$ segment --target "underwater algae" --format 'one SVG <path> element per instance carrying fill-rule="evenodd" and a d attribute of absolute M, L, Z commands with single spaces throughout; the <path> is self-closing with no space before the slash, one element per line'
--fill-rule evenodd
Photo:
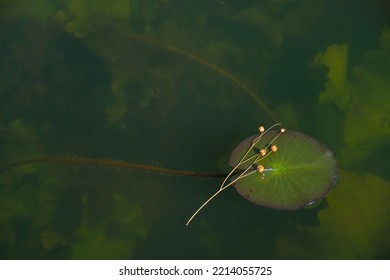
<path fill-rule="evenodd" d="M 303 131 L 326 143 L 333 143 L 329 138 L 337 138 L 339 131 L 324 129 L 323 134 L 333 135 L 328 138 L 320 136 L 316 130 L 309 130 L 307 124 L 307 116 L 300 116 L 305 102 L 299 99 L 299 95 L 294 96 L 294 100 L 288 100 L 288 94 L 278 97 L 279 93 L 270 87 L 267 93 L 258 96 L 257 92 L 265 89 L 261 85 L 264 81 L 264 74 L 267 70 L 267 63 L 277 62 L 276 53 L 282 56 L 283 46 L 292 34 L 309 34 L 309 30 L 314 28 L 317 24 L 309 24 L 303 18 L 310 17 L 312 22 L 316 23 L 320 17 L 321 9 L 314 9 L 313 5 L 324 6 L 325 1 L 315 1 L 310 7 L 310 12 L 295 5 L 293 13 L 288 13 L 285 5 L 282 10 L 274 7 L 273 10 L 284 15 L 280 17 L 274 17 L 268 8 L 256 2 L 255 7 L 240 7 L 230 14 L 221 14 L 221 18 L 227 15 L 236 25 L 240 25 L 251 30 L 261 30 L 261 32 L 251 34 L 251 37 L 261 36 L 261 43 L 276 48 L 275 52 L 268 51 L 260 46 L 251 45 L 248 49 L 238 43 L 241 38 L 233 37 L 223 32 L 218 32 L 223 36 L 217 36 L 204 24 L 207 20 L 207 15 L 198 14 L 190 21 L 201 28 L 191 33 L 192 40 L 188 40 L 184 33 L 189 26 L 180 21 L 180 12 L 163 19 L 158 17 L 159 13 L 149 8 L 145 1 L 129 1 L 121 0 L 111 1 L 112 4 L 85 0 L 67 1 L 63 0 L 59 11 L 53 8 L 45 10 L 55 22 L 56 28 L 60 29 L 75 41 L 82 45 L 109 69 L 97 78 L 91 76 L 95 81 L 108 76 L 104 89 L 100 91 L 89 91 L 93 99 L 97 95 L 109 92 L 109 98 L 99 103 L 90 102 L 91 106 L 96 103 L 95 109 L 84 114 L 77 112 L 73 115 L 74 119 L 89 125 L 84 118 L 86 114 L 89 121 L 98 116 L 93 127 L 105 127 L 103 133 L 97 133 L 90 138 L 80 139 L 65 136 L 66 129 L 61 130 L 62 123 L 55 123 L 44 114 L 43 121 L 32 116 L 30 124 L 40 130 L 36 133 L 29 127 L 18 129 L 14 128 L 26 118 L 30 118 L 28 107 L 24 106 L 27 110 L 22 114 L 12 113 L 8 119 L 2 119 L 1 124 L 5 134 L 8 130 L 17 130 L 16 136 L 21 137 L 20 145 L 4 145 L 4 166 L 6 162 L 13 162 L 26 159 L 25 165 L 22 160 L 18 168 L 10 168 L 7 173 L 2 173 L 2 181 L 4 185 L 2 192 L 2 204 L 5 208 L 0 220 L 3 229 L 1 246 L 2 256 L 18 258 L 25 257 L 28 251 L 32 257 L 49 257 L 59 252 L 68 252 L 67 257 L 78 258 L 93 258 L 92 252 L 98 258 L 105 258 L 102 252 L 106 251 L 110 258 L 130 258 L 138 255 L 135 248 L 147 241 L 148 243 L 157 240 L 167 240 L 163 238 L 159 239 L 155 236 L 161 234 L 161 230 L 154 228 L 154 224 L 150 222 L 150 217 L 162 220 L 161 224 L 172 226 L 174 222 L 183 228 L 184 219 L 180 213 L 175 221 L 169 224 L 170 217 L 163 215 L 154 215 L 154 211 L 158 211 L 164 204 L 180 205 L 182 200 L 193 199 L 193 207 L 209 193 L 188 186 L 189 191 L 185 193 L 174 189 L 179 195 L 171 200 L 166 200 L 167 196 L 172 196 L 174 191 L 169 190 L 169 184 L 153 182 L 141 185 L 146 189 L 150 188 L 153 192 L 150 196 L 152 201 L 158 199 L 165 200 L 148 209 L 138 197 L 134 198 L 132 194 L 136 192 L 135 183 L 124 196 L 115 190 L 108 188 L 115 184 L 115 178 L 126 172 L 115 173 L 116 169 L 137 168 L 150 168 L 145 164 L 133 164 L 132 149 L 126 147 L 134 142 L 131 137 L 123 137 L 126 133 L 118 133 L 119 130 L 127 130 L 129 135 L 137 133 L 139 129 L 132 121 L 142 118 L 142 123 L 147 123 L 153 128 L 158 127 L 158 122 L 171 113 L 177 102 L 177 96 L 194 86 L 185 82 L 178 86 L 183 77 L 176 74 L 190 65 L 198 77 L 193 80 L 205 82 L 205 86 L 212 88 L 216 92 L 221 92 L 228 87 L 236 90 L 232 98 L 223 94 L 206 95 L 203 99 L 227 104 L 236 102 L 242 92 L 243 99 L 249 96 L 248 106 L 255 104 L 258 108 L 256 114 L 250 111 L 240 112 L 234 118 L 235 122 L 230 125 L 231 131 L 225 135 L 221 135 L 223 142 L 231 142 L 220 146 L 221 140 L 209 139 L 206 144 L 215 146 L 215 153 L 211 155 L 204 153 L 205 165 L 213 160 L 216 155 L 220 155 L 220 162 L 216 170 L 224 170 L 227 161 L 224 154 L 229 151 L 226 147 L 240 142 L 240 136 L 243 130 L 242 126 L 250 127 L 252 122 L 258 122 L 259 114 L 267 117 L 261 121 L 266 124 L 268 120 L 281 121 L 287 126 L 286 132 L 290 132 L 290 128 L 296 131 Z M 278 258 L 330 258 L 334 257 L 347 258 L 377 258 L 385 255 L 389 243 L 386 236 L 387 221 L 384 217 L 387 209 L 386 202 L 380 199 L 381 193 L 385 199 L 388 181 L 381 177 L 379 170 L 386 170 L 378 167 L 378 154 L 388 143 L 386 100 L 388 87 L 387 80 L 388 73 L 385 61 L 387 61 L 386 36 L 382 36 L 380 41 L 384 42 L 379 48 L 367 51 L 367 55 L 358 63 L 350 63 L 349 53 L 354 42 L 342 43 L 338 40 L 331 40 L 328 50 L 318 55 L 317 65 L 329 63 L 326 58 L 327 53 L 335 52 L 339 54 L 330 59 L 340 65 L 329 65 L 328 81 L 333 81 L 333 85 L 324 84 L 324 88 L 314 105 L 320 108 L 337 107 L 342 118 L 340 125 L 344 128 L 340 135 L 340 142 L 343 142 L 343 146 L 329 145 L 336 149 L 337 161 L 341 168 L 340 174 L 341 180 L 336 189 L 331 191 L 327 196 L 325 202 L 315 209 L 297 211 L 276 211 L 250 204 L 239 209 L 237 205 L 243 206 L 244 202 L 229 199 L 229 195 L 214 208 L 204 212 L 205 216 L 197 220 L 189 232 L 196 232 L 200 229 L 202 234 L 193 244 L 202 245 L 209 254 L 208 257 L 212 256 L 220 258 L 233 257 L 240 251 L 243 258 L 273 257 Z M 173 136 L 165 140 L 157 141 L 158 137 L 151 148 L 155 153 L 145 154 L 145 157 L 135 156 L 134 161 L 139 162 L 153 158 L 149 173 L 158 170 L 162 173 L 176 172 L 177 167 L 189 167 L 195 170 L 202 169 L 202 164 L 191 166 L 191 161 L 166 162 L 164 155 L 160 155 L 156 146 L 166 148 L 168 154 L 174 150 L 173 145 L 167 145 L 170 141 L 175 144 Z M 233 201 L 235 205 L 230 208 L 236 212 L 242 210 L 241 217 L 253 217 L 242 221 L 240 225 L 232 235 L 239 236 L 241 240 L 233 244 L 223 239 L 224 232 L 221 228 L 225 215 L 219 222 L 212 213 L 220 205 L 230 209 L 228 203 Z M 271 179 L 268 163 L 272 163 L 272 158 L 278 157 L 287 149 L 277 143 L 277 152 L 269 154 L 267 158 L 256 164 L 249 170 L 258 172 L 240 179 L 237 183 L 252 179 L 264 184 L 267 179 Z M 35 67 L 36 79 L 41 82 L 36 86 L 44 97 L 60 97 L 60 101 L 64 103 L 65 110 L 73 106 L 68 106 L 67 100 L 54 91 L 54 87 L 48 87 L 46 80 L 40 81 L 39 72 L 39 67 Z M 103 167 L 111 179 L 99 186 L 92 183 L 95 174 L 91 175 L 85 166 L 93 165 Z M 255 93 L 254 97 L 260 97 L 262 102 L 268 98 L 273 101 L 277 100 L 283 103 L 284 97 L 289 103 L 276 105 L 276 111 L 274 106 L 266 105 L 275 118 L 265 112 L 251 96 L 250 92 Z M 294 217 L 314 212 L 317 224 L 309 226 Z M 289 219 L 275 220 L 280 223 L 277 232 L 271 223 L 263 227 L 261 220 L 273 219 L 279 215 L 287 215 Z M 125 145 L 119 146 L 117 150 L 128 150 L 128 154 L 109 150 L 109 146 L 114 146 L 121 142 L 114 141 L 117 136 L 124 138 Z M 66 83 L 76 85 L 68 88 L 77 92 L 79 79 L 68 80 L 69 75 L 64 75 L 63 79 Z M 141 177 L 149 176 L 138 172 L 126 178 L 130 181 L 137 180 L 142 183 Z M 262 56 L 269 59 L 248 61 L 251 52 L 259 52 L 258 58 Z M 36 232 L 30 239 L 20 235 L 19 228 L 23 228 L 27 232 Z M 74 224 L 62 219 L 68 210 L 75 218 Z M 269 245 L 264 249 L 254 245 L 258 240 L 266 240 Z M 227 86 L 215 88 L 214 74 Z M 24 97 L 33 98 L 26 93 L 20 94 L 15 99 L 27 104 Z M 133 222 L 126 222 L 123 213 L 130 213 L 134 218 Z M 178 152 L 173 154 L 172 158 L 187 157 L 179 148 Z M 161 64 L 143 63 L 150 57 L 151 61 L 162 58 Z M 148 110 L 157 110 L 158 113 L 149 118 L 145 115 Z M 163 65 L 167 61 L 173 60 L 180 65 L 175 72 L 175 64 Z M 244 184 L 241 194 L 245 197 L 250 193 L 250 188 L 246 189 Z M 77 103 L 86 99 L 78 99 L 76 93 L 69 101 Z M 290 1 L 267 1 L 270 8 L 272 3 L 286 3 Z M 72 172 L 66 176 L 61 175 L 61 170 L 71 170 Z M 312 117 L 313 126 L 320 121 L 320 117 Z M 111 251 L 106 245 L 113 241 L 115 250 Z M 201 162 L 203 158 L 198 151 L 195 161 Z M 197 72 L 198 70 L 213 78 L 206 79 Z M 167 169 L 160 166 L 160 158 L 163 165 L 175 167 L 175 169 Z M 173 184 L 183 178 L 168 178 Z M 197 114 L 198 109 L 189 112 L 190 118 Z M 350 248 L 348 244 L 348 236 L 354 236 Z M 176 126 L 167 133 L 174 133 L 175 129 L 180 131 L 181 127 Z M 272 248 L 273 244 L 271 234 L 275 235 L 276 247 Z M 270 131 L 263 138 L 273 135 L 279 131 Z M 90 175 L 78 182 L 78 178 L 82 174 Z M 129 31 L 128 22 L 137 23 Z M 145 75 L 146 71 L 152 72 L 151 79 Z M 364 197 L 373 195 L 372 203 Z M 190 170 L 183 170 L 183 175 L 194 172 Z M 102 134 L 115 134 L 112 138 L 106 137 Z M 232 174 L 231 180 L 237 179 L 238 174 Z M 69 194 L 71 189 L 78 193 L 73 196 Z M 19 247 L 16 241 L 11 240 L 24 240 Z M 42 144 L 42 137 L 51 139 Z M 348 184 L 354 185 L 359 189 L 355 191 Z M 197 41 L 206 42 L 206 44 L 195 45 Z M 95 145 L 95 138 L 100 140 L 100 145 Z M 100 173 L 98 168 L 92 168 L 94 173 Z M 35 160 L 37 164 L 28 163 L 29 159 Z M 138 17 L 146 22 L 135 22 Z M 74 179 L 66 189 L 63 185 L 68 183 Z M 353 230 L 349 231 L 347 227 L 351 223 Z M 45 250 L 39 249 L 39 244 L 43 244 Z M 222 111 L 230 106 L 218 107 Z M 106 158 L 114 158 L 127 160 L 111 160 Z M 225 176 L 225 173 L 215 173 L 219 176 Z M 32 237 L 39 241 L 34 245 Z M 81 125 L 76 133 L 85 128 Z M 31 211 L 32 205 L 39 210 Z M 69 169 L 65 167 L 70 164 L 74 167 Z M 289 174 L 293 176 L 300 174 L 293 172 Z M 8 251 L 8 255 L 3 252 L 5 247 Z M 58 65 L 64 61 L 55 60 Z M 57 141 L 64 135 L 64 141 Z M 41 19 L 49 18 L 40 14 Z M 205 37 L 200 37 L 199 33 L 204 33 Z M 77 77 L 85 80 L 85 75 Z M 260 147 L 252 152 L 260 152 Z M 356 172 L 355 166 L 362 168 Z M 353 175 L 361 175 L 352 180 Z M 128 253 L 122 249 L 129 247 Z M 143 51 L 147 53 L 140 59 Z M 161 187 L 161 193 L 155 190 Z M 116 26 L 112 27 L 113 18 Z M 91 149 L 84 149 L 87 144 Z M 380 188 L 374 187 L 380 185 L 385 186 Z M 244 224 L 246 231 L 241 230 Z M 137 8 L 138 3 L 143 9 Z M 63 160 L 64 168 L 60 167 Z M 366 202 L 367 208 L 361 203 Z M 13 65 L 11 60 L 7 65 Z M 348 65 L 354 65 L 351 70 Z M 101 82 L 95 87 L 101 87 Z M 24 88 L 27 93 L 30 88 Z M 30 221 L 32 226 L 26 226 Z M 56 136 L 51 142 L 52 135 Z M 360 214 L 353 217 L 355 212 Z M 168 229 L 164 232 L 171 234 Z M 77 64 L 76 59 L 71 62 Z M 244 72 L 241 68 L 248 68 Z M 60 71 L 58 77 L 64 73 Z M 59 149 L 52 149 L 57 145 Z M 286 200 L 293 200 L 292 196 Z M 263 173 L 258 171 L 264 168 Z M 207 181 L 204 185 L 210 186 Z M 50 54 L 52 50 L 45 51 Z M 299 149 L 293 153 L 298 154 Z M 124 203 L 128 208 L 122 207 Z M 87 71 L 83 66 L 82 71 Z M 245 35 L 242 31 L 245 43 Z M 256 68 L 250 66 L 256 64 Z M 16 110 L 16 106 L 10 108 Z M 50 213 L 45 217 L 44 213 Z M 189 79 L 188 75 L 183 78 Z M 178 204 L 173 203 L 176 199 Z M 129 237 L 126 241 L 125 235 Z M 245 114 L 250 115 L 249 119 Z M 296 182 L 300 181 L 295 177 Z M 102 205 L 101 210 L 97 209 Z M 77 59 L 82 59 L 80 55 Z M 132 69 L 137 69 L 138 73 Z M 80 146 L 75 145 L 80 142 Z M 106 210 L 106 215 L 102 214 Z M 19 255 L 15 254 L 19 250 Z M 58 108 L 53 106 L 54 110 Z"/>
<path fill-rule="evenodd" d="M 325 90 L 319 94 L 319 100 L 320 104 L 334 104 L 345 114 L 343 135 L 345 146 L 341 149 L 343 163 L 353 166 L 353 162 L 360 162 L 365 160 L 376 150 L 380 147 L 385 147 L 389 145 L 390 133 L 390 96 L 388 92 L 390 88 L 390 65 L 388 62 L 390 58 L 390 27 L 385 27 L 382 31 L 379 40 L 379 47 L 366 52 L 360 62 L 350 70 L 347 67 L 349 56 L 349 48 L 348 44 L 330 45 L 324 53 L 318 54 L 315 58 L 315 64 L 320 65 L 325 65 L 328 69 L 327 80 L 325 83 Z"/>
<path fill-rule="evenodd" d="M 94 120 L 100 127 L 104 122 L 95 113 L 100 110 L 103 103 L 106 107 L 107 122 L 116 129 L 115 123 L 125 122 L 126 113 L 130 111 L 129 101 L 125 91 L 130 75 L 127 67 L 122 68 L 122 55 L 130 53 L 124 48 L 133 48 L 135 39 L 126 38 L 127 30 L 115 39 L 112 44 L 106 44 L 105 29 L 92 20 L 91 1 L 62 1 L 68 9 L 57 13 L 55 19 L 71 35 L 75 35 L 75 38 L 54 32 L 60 39 L 48 44 L 51 48 L 44 52 L 44 47 L 38 50 L 45 55 L 57 54 L 49 68 L 36 58 L 33 62 L 43 68 L 33 71 L 39 76 L 35 79 L 40 82 L 43 103 L 60 117 L 35 110 L 37 116 L 26 121 L 29 111 L 12 115 L 6 129 L 15 134 L 19 141 L 5 141 L 3 157 L 10 161 L 22 157 L 35 156 L 41 154 L 41 158 L 35 158 L 36 163 L 50 160 L 42 169 L 35 164 L 22 164 L 19 171 L 13 170 L 1 177 L 4 184 L 2 195 L 5 200 L 12 202 L 13 208 L 4 209 L 2 223 L 3 233 L 1 245 L 1 255 L 10 258 L 40 257 L 49 259 L 53 256 L 69 258 L 104 258 L 104 250 L 110 258 L 133 258 L 135 246 L 146 238 L 148 230 L 145 224 L 145 213 L 139 209 L 139 203 L 130 198 L 118 198 L 119 194 L 90 187 L 88 183 L 71 182 L 73 176 L 62 176 L 52 164 L 56 162 L 69 163 L 78 167 L 85 164 L 120 166 L 127 166 L 122 161 L 100 160 L 90 161 L 85 157 L 72 156 L 63 158 L 50 156 L 51 152 L 69 154 L 80 153 L 78 148 L 73 152 L 63 147 L 73 147 L 79 139 L 62 138 L 61 133 L 56 134 L 68 118 L 81 119 L 82 123 L 76 133 L 84 129 L 83 125 L 93 118 L 98 117 Z M 99 82 L 91 88 L 84 87 L 89 76 L 77 74 L 87 71 L 86 64 L 79 69 L 72 67 L 66 68 L 69 64 L 78 65 L 87 56 L 87 62 L 91 53 L 95 54 L 110 66 L 113 78 L 111 88 L 115 101 L 111 104 L 84 98 L 90 94 L 103 96 L 95 89 L 104 84 Z M 189 52 L 175 48 L 173 55 L 178 54 L 209 68 L 235 85 L 245 93 L 250 93 L 259 100 L 259 96 L 242 82 L 228 71 L 214 63 L 209 62 Z M 32 98 L 29 89 L 17 96 L 16 101 Z M 29 239 L 22 237 L 17 229 L 26 226 L 25 233 L 33 232 Z M 76 109 L 93 107 L 93 103 L 98 105 L 92 112 L 82 109 L 74 114 Z M 64 119 L 57 123 L 53 120 L 60 120 L 62 111 L 70 110 Z M 64 50 L 76 51 L 76 55 L 71 59 Z M 126 204 L 130 207 L 119 211 L 114 210 L 122 204 Z M 154 48 L 163 50 L 164 43 L 158 42 L 161 47 L 148 43 Z M 108 250 L 107 245 L 112 242 L 117 250 Z M 41 77 L 46 70 L 51 74 L 45 79 Z M 82 53 L 78 51 L 82 45 L 87 46 Z M 149 81 L 142 81 L 142 86 L 153 83 Z M 67 106 L 67 98 L 72 101 L 72 106 Z M 149 106 L 146 100 L 140 104 L 145 107 Z M 53 33 L 48 33 L 45 39 L 49 40 Z M 128 223 L 126 216 L 135 217 Z M 102 209 L 96 209 L 96 205 L 103 205 Z M 145 70 L 137 68 L 137 74 Z M 46 167 L 52 171 L 45 174 Z M 137 81 L 140 76 L 131 76 Z M 71 223 L 67 213 L 73 217 Z M 82 94 L 77 91 L 78 87 L 82 89 Z M 100 75 L 97 80 L 106 79 Z M 142 38 L 152 38 L 143 34 Z M 110 89 L 103 86 L 102 91 Z M 42 141 L 43 136 L 50 138 Z M 55 49 L 57 43 L 61 48 Z M 93 69 L 88 73 L 96 73 Z M 171 81 L 165 79 L 164 84 Z M 141 45 L 145 43 L 138 39 Z M 157 168 L 161 173 L 163 168 Z M 187 174 L 192 171 L 183 171 Z M 107 77 L 109 73 L 103 72 Z M 10 205 L 5 203 L 5 208 Z M 70 40 L 72 44 L 66 44 Z M 22 238 L 24 242 L 19 243 Z M 16 106 L 10 108 L 20 108 Z"/>
<path fill-rule="evenodd" d="M 328 206 L 318 213 L 318 219 L 321 226 L 306 225 L 300 222 L 288 225 L 284 232 L 278 238 L 273 256 L 278 259 L 389 259 L 389 240 L 390 221 L 387 217 L 390 210 L 390 206 L 387 202 L 390 197 L 390 183 L 379 176 L 368 173 L 354 173 L 341 171 L 339 185 L 327 197 Z"/>

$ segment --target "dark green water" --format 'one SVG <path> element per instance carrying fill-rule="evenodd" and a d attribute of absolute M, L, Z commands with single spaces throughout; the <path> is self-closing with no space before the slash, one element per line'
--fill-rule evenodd
<path fill-rule="evenodd" d="M 334 150 L 340 169 L 340 182 L 318 207 L 290 212 L 264 208 L 246 201 L 232 188 L 219 196 L 186 228 L 185 223 L 197 207 L 218 189 L 221 180 L 166 176 L 151 173 L 93 166 L 54 164 L 25 165 L 0 174 L 0 258 L 5 259 L 290 259 L 388 259 L 390 255 L 390 178 L 388 170 L 390 154 L 390 5 L 388 1 L 267 0 L 263 1 L 165 0 L 114 0 L 110 1 L 76 0 L 0 1 L 0 161 L 2 165 L 27 158 L 46 156 L 78 156 L 121 160 L 171 168 L 213 172 L 229 172 L 228 159 L 233 148 L 244 139 L 255 133 L 260 123 L 267 127 L 280 120 L 286 128 L 310 135 Z"/>

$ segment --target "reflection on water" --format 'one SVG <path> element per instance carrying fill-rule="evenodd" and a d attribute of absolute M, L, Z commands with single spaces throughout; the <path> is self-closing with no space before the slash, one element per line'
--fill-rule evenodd
<path fill-rule="evenodd" d="M 194 209 L 219 188 L 221 180 L 166 176 L 150 173 L 109 168 L 44 164 L 25 165 L 0 174 L 0 254 L 3 259 L 102 258 L 220 259 L 307 258 L 374 259 L 390 257 L 389 222 L 387 217 L 390 186 L 388 173 L 390 128 L 389 124 L 390 24 L 387 15 L 390 8 L 384 1 L 282 1 L 273 0 L 248 2 L 212 1 L 141 1 L 43 0 L 38 3 L 23 0 L 5 2 L 1 11 L 0 44 L 0 144 L 2 164 L 40 156 L 80 156 L 121 160 L 178 169 L 225 173 L 229 171 L 228 160 L 231 151 L 261 123 L 269 127 L 277 119 L 286 127 L 310 135 L 333 149 L 341 169 L 339 185 L 317 207 L 293 212 L 268 209 L 249 203 L 230 189 L 220 196 L 187 228 L 184 224 Z"/>

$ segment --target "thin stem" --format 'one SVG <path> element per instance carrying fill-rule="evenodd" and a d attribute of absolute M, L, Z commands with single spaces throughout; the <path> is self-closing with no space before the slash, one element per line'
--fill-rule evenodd
<path fill-rule="evenodd" d="M 276 123 L 263 132 L 261 132 L 259 136 L 254 139 L 249 147 L 239 161 L 224 179 L 217 192 L 215 193 L 199 207 L 187 222 L 186 225 L 188 225 L 199 212 L 214 198 L 221 192 L 230 186 L 234 184 L 239 180 L 245 177 L 257 172 L 257 170 L 249 170 L 253 167 L 251 166 L 269 156 L 272 152 L 267 153 L 263 157 L 260 153 L 252 155 L 248 158 L 246 158 L 250 152 L 261 139 L 263 135 L 264 135 L 268 132 L 273 128 L 282 124 L 280 123 Z M 254 158 L 251 164 L 250 164 L 233 180 L 230 183 L 226 184 L 227 181 L 231 176 L 240 166 L 253 159 Z M 286 129 L 281 129 L 277 135 L 266 145 L 265 149 L 268 149 L 272 144 Z"/>
<path fill-rule="evenodd" d="M 203 208 L 215 197 L 221 192 L 225 189 L 220 189 L 215 193 L 199 207 L 193 214 L 189 219 L 186 224 L 187 227 L 194 218 L 202 209 Z"/>
<path fill-rule="evenodd" d="M 236 165 L 226 177 L 222 183 L 220 187 L 220 189 L 222 189 L 225 183 L 238 168 L 240 166 L 248 161 L 258 155 L 254 155 L 248 158 L 249 159 L 244 159 L 246 158 L 248 154 L 253 148 L 260 140 L 263 135 L 276 126 L 281 125 L 281 123 L 276 123 L 262 133 L 252 142 L 251 146 L 247 149 L 246 153 L 242 156 L 238 164 L 236 164 Z"/>
<path fill-rule="evenodd" d="M 251 145 L 248 149 L 244 155 L 236 166 L 237 167 L 245 163 L 255 157 L 260 157 L 256 154 L 255 154 L 247 159 L 245 160 L 243 160 L 248 154 L 255 146 L 261 139 L 261 137 L 273 128 L 277 126 L 281 125 L 281 123 L 276 123 L 270 127 L 262 133 L 256 138 L 253 141 Z M 266 150 L 270 145 L 270 144 L 265 147 Z M 276 138 L 275 138 L 269 143 L 272 143 Z"/>
<path fill-rule="evenodd" d="M 148 171 L 166 175 L 187 176 L 194 177 L 217 178 L 227 177 L 227 173 L 214 173 L 198 172 L 187 170 L 177 170 L 160 167 L 134 163 L 130 163 L 125 161 L 114 160 L 108 159 L 99 159 L 80 157 L 41 157 L 39 158 L 33 158 L 19 161 L 0 167 L 0 173 L 6 172 L 11 169 L 25 165 L 41 163 L 57 163 L 79 165 L 93 165 L 107 167 L 123 168 L 127 169 Z"/>

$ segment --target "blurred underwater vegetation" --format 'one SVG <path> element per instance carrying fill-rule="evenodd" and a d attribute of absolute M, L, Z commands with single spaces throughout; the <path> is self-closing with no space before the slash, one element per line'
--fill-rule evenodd
<path fill-rule="evenodd" d="M 182 178 L 104 168 L 58 165 L 28 165 L 0 174 L 0 258 L 7 259 L 246 259 L 388 259 L 390 255 L 389 183 L 390 101 L 390 23 L 387 16 L 390 7 L 387 1 L 357 1 L 352 4 L 347 1 L 303 0 L 228 1 L 130 0 L 95 1 L 89 0 L 5 0 L 0 3 L 0 144 L 1 165 L 30 157 L 74 155 L 118 159 L 180 169 L 225 172 L 228 168 L 228 158 L 234 147 L 253 132 L 260 123 L 269 127 L 277 119 L 287 128 L 311 135 L 334 150 L 341 170 L 339 184 L 317 207 L 295 211 L 281 211 L 260 207 L 243 200 L 232 188 L 212 203 L 189 228 L 183 225 L 196 207 L 218 187 L 218 180 Z"/>

